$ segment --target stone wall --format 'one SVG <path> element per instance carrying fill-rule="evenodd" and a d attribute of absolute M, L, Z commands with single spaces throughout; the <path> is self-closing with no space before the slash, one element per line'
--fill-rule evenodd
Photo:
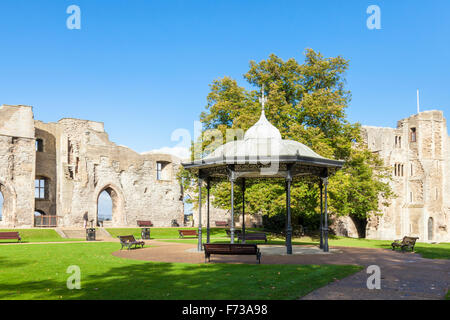
<path fill-rule="evenodd" d="M 165 154 L 139 154 L 126 147 L 117 145 L 109 141 L 108 136 L 104 130 L 102 123 L 76 119 L 63 119 L 56 123 L 45 124 L 37 121 L 36 126 L 40 132 L 47 132 L 50 136 L 55 137 L 57 189 L 58 198 L 56 203 L 60 226 L 83 226 L 83 213 L 88 212 L 89 219 L 97 223 L 98 196 L 105 190 L 111 197 L 113 205 L 112 222 L 108 225 L 114 227 L 137 226 L 136 220 L 151 220 L 155 226 L 169 227 L 172 220 L 183 221 L 183 206 L 181 188 L 176 179 L 176 173 L 180 166 L 180 160 L 173 156 Z M 161 180 L 157 180 L 157 162 L 163 162 L 165 173 Z M 48 160 L 44 166 L 51 166 Z"/>
<path fill-rule="evenodd" d="M 4 199 L 0 227 L 32 227 L 34 223 L 34 211 L 49 216 L 57 216 L 57 226 L 62 227 L 80 227 L 84 225 L 83 216 L 86 211 L 96 225 L 98 219 L 97 215 L 99 194 L 105 191 L 112 197 L 113 209 L 111 227 L 137 227 L 136 220 L 151 220 L 156 227 L 170 227 L 173 219 L 183 224 L 183 211 L 182 190 L 176 178 L 176 174 L 180 167 L 180 158 L 166 154 L 140 154 L 126 147 L 117 145 L 110 141 L 102 123 L 76 119 L 63 119 L 55 123 L 45 123 L 34 120 L 31 107 L 23 106 L 1 106 L 0 111 L 0 190 Z M 45 196 L 35 197 L 35 179 L 45 179 Z M 157 177 L 157 162 L 161 162 L 161 174 Z"/>
<path fill-rule="evenodd" d="M 392 167 L 393 180 L 390 184 L 397 196 L 388 207 L 381 206 L 382 215 L 374 215 L 369 219 L 366 232 L 367 238 L 382 239 L 399 239 L 406 235 L 419 237 L 421 241 L 450 241 L 450 235 L 448 231 L 449 222 L 449 200 L 450 196 L 449 177 L 450 149 L 446 121 L 441 111 L 426 111 L 399 121 L 396 129 L 390 128 L 362 127 L 362 135 L 370 150 L 379 154 L 387 166 Z"/>
<path fill-rule="evenodd" d="M 0 228 L 33 227 L 34 205 L 35 147 L 33 116 L 31 107 L 25 106 L 10 106 L 4 105 L 0 107 L 0 190 L 4 199 Z"/>

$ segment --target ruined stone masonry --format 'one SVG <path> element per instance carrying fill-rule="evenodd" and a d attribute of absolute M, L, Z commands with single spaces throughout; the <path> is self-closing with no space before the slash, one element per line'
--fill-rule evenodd
<path fill-rule="evenodd" d="M 102 123 L 76 119 L 62 119 L 54 124 L 34 120 L 31 107 L 2 105 L 0 109 L 0 192 L 4 199 L 0 224 L 0 228 L 27 228 L 36 226 L 36 212 L 53 220 L 45 220 L 59 227 L 82 227 L 85 212 L 97 224 L 98 216 L 97 211 L 99 195 L 105 190 L 111 197 L 113 205 L 112 221 L 105 221 L 103 226 L 120 227 L 137 227 L 136 220 L 151 220 L 155 226 L 170 227 L 173 219 L 183 226 L 184 217 L 183 191 L 175 176 L 182 160 L 167 154 L 139 154 L 126 147 L 117 145 L 110 141 Z M 370 150 L 378 153 L 387 165 L 391 167 L 393 176 L 392 187 L 397 196 L 388 207 L 382 206 L 380 215 L 371 215 L 366 228 L 366 237 L 374 239 L 399 239 L 406 235 L 419 237 L 421 241 L 450 242 L 450 138 L 447 132 L 446 121 L 441 111 L 426 111 L 399 121 L 396 128 L 362 127 L 362 135 Z M 344 217 L 335 222 L 334 227 L 338 234 L 357 236 L 356 229 L 350 218 Z M 211 226 L 218 220 L 230 220 L 228 211 L 211 207 Z M 249 226 L 261 223 L 253 217 L 247 216 Z M 206 206 L 204 202 L 202 225 L 206 225 Z M 198 211 L 194 210 L 195 226 L 198 222 Z"/>
<path fill-rule="evenodd" d="M 386 165 L 391 167 L 393 180 L 390 184 L 398 197 L 391 201 L 390 207 L 381 206 L 381 215 L 372 215 L 368 222 L 366 229 L 366 237 L 373 239 L 400 239 L 404 236 L 417 236 L 421 242 L 450 242 L 450 138 L 448 134 L 446 122 L 442 112 L 434 110 L 422 112 L 399 121 L 396 128 L 386 128 L 367 126 L 362 127 L 363 139 L 371 151 L 378 153 Z M 336 221 L 335 226 L 340 232 L 350 236 L 356 236 L 356 228 L 349 217 Z"/>
<path fill-rule="evenodd" d="M 55 123 L 44 123 L 33 119 L 32 107 L 26 106 L 14 106 L 2 105 L 0 109 L 0 190 L 4 199 L 0 228 L 31 227 L 35 226 L 35 213 L 54 218 L 58 227 L 83 227 L 83 215 L 87 212 L 90 220 L 97 224 L 98 196 L 105 190 L 111 197 L 113 206 L 112 221 L 105 221 L 106 226 L 118 227 L 137 226 L 136 220 L 151 220 L 155 226 L 170 227 L 172 220 L 176 220 L 181 226 L 183 222 L 183 197 L 181 187 L 177 181 L 176 176 L 181 160 L 174 156 L 166 154 L 139 154 L 126 147 L 116 145 L 108 139 L 103 123 L 76 119 L 63 119 Z"/>

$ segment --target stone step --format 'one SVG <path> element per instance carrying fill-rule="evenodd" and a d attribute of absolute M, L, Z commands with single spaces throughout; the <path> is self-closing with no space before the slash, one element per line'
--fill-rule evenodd
<path fill-rule="evenodd" d="M 81 239 L 85 239 L 86 237 L 86 229 L 82 228 L 57 228 L 60 230 L 56 231 L 60 234 L 64 234 L 63 238 Z M 96 239 L 99 240 L 107 240 L 114 239 L 107 231 L 106 229 L 102 228 L 96 228 Z"/>

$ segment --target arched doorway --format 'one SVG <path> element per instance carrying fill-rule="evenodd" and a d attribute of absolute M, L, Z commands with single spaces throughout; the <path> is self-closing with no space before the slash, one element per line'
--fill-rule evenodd
<path fill-rule="evenodd" d="M 97 217 L 96 215 L 97 226 L 115 226 L 123 224 L 122 218 L 123 210 L 123 197 L 117 192 L 115 187 L 109 185 L 103 188 L 98 194 L 97 199 L 97 211 L 96 209 Z"/>
<path fill-rule="evenodd" d="M 433 240 L 433 236 L 434 222 L 432 217 L 431 216 L 428 220 L 428 240 L 431 241 Z"/>
<path fill-rule="evenodd" d="M 100 193 L 100 194 L 98 198 L 97 211 L 97 217 L 98 225 L 102 227 L 105 222 L 107 223 L 112 220 L 113 210 L 113 202 L 112 198 L 109 193 L 105 190 Z"/>

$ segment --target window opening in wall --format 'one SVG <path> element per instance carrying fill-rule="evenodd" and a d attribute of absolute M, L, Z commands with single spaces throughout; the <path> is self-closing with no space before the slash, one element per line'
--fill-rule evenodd
<path fill-rule="evenodd" d="M 41 139 L 36 139 L 35 143 L 36 147 L 36 152 L 43 152 L 43 140 Z"/>
<path fill-rule="evenodd" d="M 157 180 L 170 180 L 171 178 L 171 174 L 169 170 L 170 168 L 170 162 L 160 161 L 159 160 L 156 164 L 156 170 Z"/>
<path fill-rule="evenodd" d="M 162 164 L 161 162 L 157 162 L 157 180 L 162 180 Z"/>
<path fill-rule="evenodd" d="M 410 131 L 410 141 L 412 142 L 416 142 L 417 140 L 416 132 L 416 128 L 411 128 Z"/>
<path fill-rule="evenodd" d="M 44 178 L 37 178 L 35 181 L 35 198 L 38 199 L 47 199 L 48 197 L 48 180 Z"/>

